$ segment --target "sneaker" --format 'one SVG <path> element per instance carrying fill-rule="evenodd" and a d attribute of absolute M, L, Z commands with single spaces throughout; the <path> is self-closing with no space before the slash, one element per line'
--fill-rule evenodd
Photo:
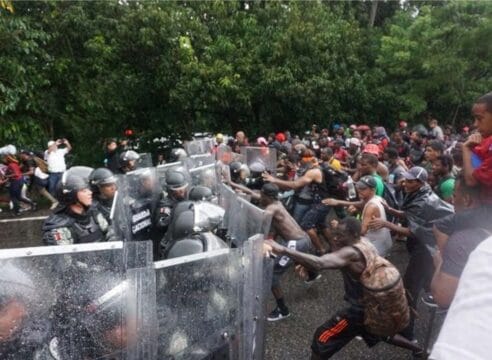
<path fill-rule="evenodd" d="M 422 302 L 428 307 L 433 308 L 437 308 L 438 306 L 433 297 L 432 294 L 428 293 L 424 293 L 422 297 L 421 298 Z"/>
<path fill-rule="evenodd" d="M 286 313 L 282 313 L 282 311 L 277 307 L 268 315 L 267 320 L 272 322 L 275 321 L 281 320 L 290 316 L 290 311 L 289 313 L 288 309 Z"/>
<path fill-rule="evenodd" d="M 50 208 L 50 210 L 54 210 L 59 204 L 58 202 L 54 202 L 54 204 L 53 202 Z"/>
<path fill-rule="evenodd" d="M 304 282 L 305 284 L 309 284 L 308 285 L 313 283 L 320 279 L 323 276 L 320 274 L 315 274 L 317 275 L 311 278 L 306 279 Z"/>

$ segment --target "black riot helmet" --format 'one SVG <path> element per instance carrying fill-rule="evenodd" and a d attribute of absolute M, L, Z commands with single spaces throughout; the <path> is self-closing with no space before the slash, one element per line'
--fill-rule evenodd
<path fill-rule="evenodd" d="M 188 197 L 190 201 L 210 201 L 213 197 L 213 193 L 211 189 L 205 186 L 198 185 L 191 188 L 189 192 Z"/>
<path fill-rule="evenodd" d="M 187 156 L 187 155 L 186 151 L 182 148 L 173 148 L 170 153 L 168 161 L 171 162 L 176 162 L 184 160 Z"/>
<path fill-rule="evenodd" d="M 234 182 L 239 182 L 240 177 L 241 163 L 237 161 L 232 161 L 229 166 L 230 170 L 231 178 Z"/>
<path fill-rule="evenodd" d="M 75 320 L 69 332 L 70 337 L 60 336 L 60 348 L 69 352 L 66 356 L 83 355 L 88 354 L 74 354 L 71 345 L 80 346 L 81 352 L 90 348 L 91 355 L 97 358 L 102 358 L 106 355 L 125 351 L 127 345 L 119 342 L 112 342 L 112 337 L 107 336 L 108 332 L 115 331 L 119 328 L 128 329 L 131 324 L 125 315 L 132 314 L 136 305 L 128 300 L 128 295 L 132 290 L 132 284 L 130 280 L 122 278 L 120 274 L 109 271 L 100 271 L 85 273 L 75 272 L 66 279 L 67 283 L 66 288 L 60 300 L 63 304 L 63 317 Z M 73 277 L 77 276 L 76 281 L 70 281 Z M 80 356 L 80 360 L 87 357 Z"/>
<path fill-rule="evenodd" d="M 77 203 L 77 193 L 81 190 L 90 188 L 88 179 L 93 169 L 88 167 L 82 166 L 77 166 L 71 168 L 64 173 L 60 181 L 57 186 L 56 196 L 59 201 L 61 205 L 68 206 Z"/>
<path fill-rule="evenodd" d="M 187 186 L 188 184 L 186 178 L 183 173 L 175 170 L 170 170 L 166 172 L 166 178 L 165 176 L 167 190 L 169 191 L 178 190 Z"/>
<path fill-rule="evenodd" d="M 89 184 L 93 193 L 98 193 L 100 186 L 109 184 L 113 184 L 117 182 L 117 180 L 112 171 L 106 168 L 98 168 L 93 170 L 89 176 L 88 181 L 89 179 Z"/>

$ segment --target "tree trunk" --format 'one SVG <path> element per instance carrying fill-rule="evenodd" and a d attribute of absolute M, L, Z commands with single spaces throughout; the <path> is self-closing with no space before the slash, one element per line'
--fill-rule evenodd
<path fill-rule="evenodd" d="M 378 0 L 373 0 L 371 4 L 371 9 L 369 23 L 369 27 L 371 27 L 371 29 L 374 25 L 377 12 L 378 6 Z"/>

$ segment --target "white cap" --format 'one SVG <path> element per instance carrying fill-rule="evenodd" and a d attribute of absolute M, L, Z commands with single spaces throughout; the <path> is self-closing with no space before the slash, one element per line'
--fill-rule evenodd
<path fill-rule="evenodd" d="M 354 145 L 357 146 L 361 146 L 361 141 L 357 138 L 351 138 L 349 141 L 349 143 Z"/>
<path fill-rule="evenodd" d="M 55 144 L 55 141 L 51 140 L 49 142 L 48 140 L 47 146 L 49 147 Z"/>

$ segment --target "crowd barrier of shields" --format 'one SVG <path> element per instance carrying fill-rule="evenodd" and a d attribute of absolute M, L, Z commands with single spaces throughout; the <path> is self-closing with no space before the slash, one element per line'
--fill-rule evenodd
<path fill-rule="evenodd" d="M 115 359 L 263 359 L 264 324 L 266 299 L 271 283 L 272 261 L 263 256 L 262 242 L 269 230 L 271 219 L 265 212 L 238 195 L 223 183 L 228 161 L 233 158 L 232 153 L 220 152 L 224 159 L 209 161 L 219 155 L 212 155 L 209 140 L 198 140 L 199 144 L 189 143 L 186 148 L 193 154 L 184 161 L 153 167 L 145 166 L 121 177 L 111 213 L 113 225 L 120 241 L 45 247 L 0 250 L 0 359 L 54 359 L 58 360 Z M 170 239 L 156 239 L 162 242 L 170 240 L 171 247 L 167 253 L 168 257 L 155 261 L 155 234 L 145 225 L 157 222 L 151 209 L 158 193 L 165 193 L 166 175 L 170 169 L 184 170 L 190 185 L 208 187 L 213 196 L 205 200 L 184 202 L 182 217 L 191 219 L 191 228 L 183 227 L 171 233 Z M 268 161 L 272 156 L 251 150 L 266 169 L 274 169 Z M 204 247 L 186 254 L 199 241 Z"/>

